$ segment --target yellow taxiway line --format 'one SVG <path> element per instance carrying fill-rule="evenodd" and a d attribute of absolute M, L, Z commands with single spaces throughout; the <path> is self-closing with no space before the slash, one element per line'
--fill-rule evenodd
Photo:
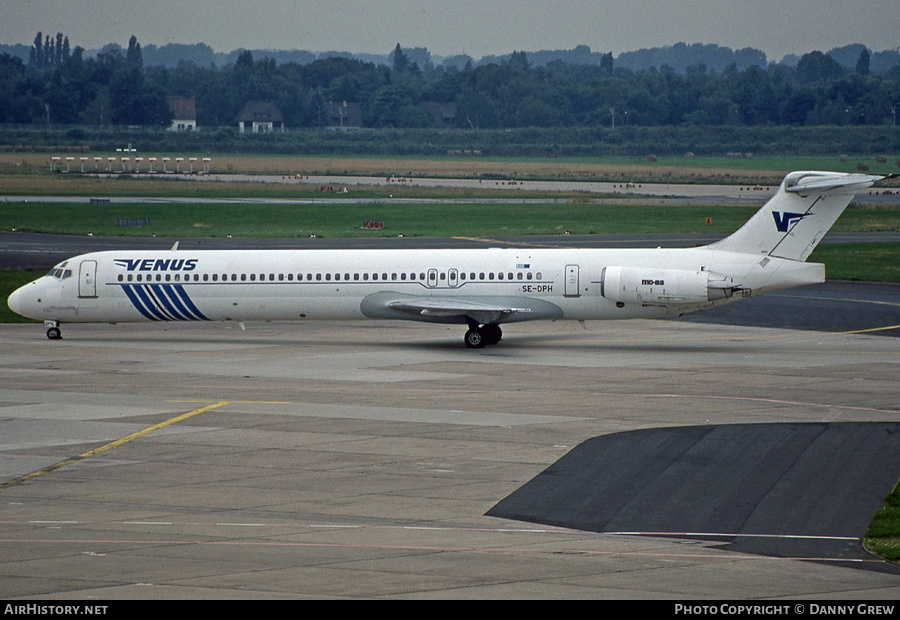
<path fill-rule="evenodd" d="M 211 410 L 230 404 L 232 401 L 219 401 L 212 404 L 195 409 L 121 438 L 115 440 L 99 447 L 41 469 L 0 484 L 0 492 L 11 487 L 99 454 L 132 441 L 153 432 Z"/>

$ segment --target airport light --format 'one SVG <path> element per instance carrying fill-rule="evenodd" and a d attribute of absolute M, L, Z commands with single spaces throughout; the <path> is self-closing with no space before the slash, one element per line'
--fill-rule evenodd
<path fill-rule="evenodd" d="M 150 173 L 154 173 L 154 169 L 153 168 L 154 164 L 157 160 L 157 158 L 155 157 L 150 157 L 149 160 L 149 164 L 150 168 L 149 171 Z"/>
<path fill-rule="evenodd" d="M 55 171 L 55 165 L 60 162 L 61 158 L 57 156 L 53 156 L 52 158 L 51 156 L 51 171 Z"/>
<path fill-rule="evenodd" d="M 102 159 L 101 157 L 94 157 L 95 168 L 95 172 L 98 172 L 99 170 L 99 164 Z"/>
<path fill-rule="evenodd" d="M 176 160 L 176 172 L 180 172 L 180 166 L 184 159 L 183 157 L 177 157 Z"/>
<path fill-rule="evenodd" d="M 111 172 L 113 162 L 117 159 L 114 157 L 108 157 L 108 172 L 112 173 Z"/>
<path fill-rule="evenodd" d="M 84 167 L 85 165 L 85 161 L 89 160 L 88 159 L 88 157 L 80 157 L 81 167 L 81 172 L 84 173 L 85 171 Z"/>
<path fill-rule="evenodd" d="M 135 160 L 135 172 L 139 174 L 139 170 L 140 162 L 142 162 L 144 158 L 140 157 L 136 157 Z"/>
<path fill-rule="evenodd" d="M 204 159 L 203 157 L 204 167 L 204 172 L 208 174 L 210 170 L 210 166 L 211 158 L 207 157 L 205 157 Z"/>
<path fill-rule="evenodd" d="M 168 173 L 167 167 L 167 163 L 171 160 L 170 159 L 169 157 L 164 157 L 162 158 L 163 162 L 163 165 L 164 173 Z"/>

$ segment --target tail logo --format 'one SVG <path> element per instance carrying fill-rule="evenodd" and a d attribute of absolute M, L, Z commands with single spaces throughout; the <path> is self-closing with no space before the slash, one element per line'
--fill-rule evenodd
<path fill-rule="evenodd" d="M 776 211 L 773 211 L 773 216 L 777 230 L 780 232 L 787 232 L 791 225 L 808 216 L 813 215 L 812 213 L 798 213 L 788 212 L 780 213 Z"/>

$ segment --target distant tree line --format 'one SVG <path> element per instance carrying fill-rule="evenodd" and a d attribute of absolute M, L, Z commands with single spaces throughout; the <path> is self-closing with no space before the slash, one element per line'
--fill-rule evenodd
<path fill-rule="evenodd" d="M 872 54 L 862 46 L 851 68 L 826 53 L 814 51 L 797 58 L 796 65 L 767 64 L 754 52 L 740 49 L 721 70 L 699 62 L 677 71 L 667 64 L 640 70 L 625 67 L 610 55 L 579 48 L 571 52 L 589 62 L 572 62 L 562 59 L 533 61 L 534 54 L 517 51 L 495 62 L 434 65 L 420 49 L 404 50 L 398 43 L 385 64 L 334 55 L 305 62 L 278 62 L 273 56 L 257 57 L 246 49 L 227 65 L 183 61 L 174 66 L 145 66 L 141 46 L 133 36 L 126 51 L 116 45 L 88 58 L 80 46 L 70 49 L 67 36 L 37 34 L 27 60 L 0 53 L 0 122 L 63 125 L 118 125 L 167 126 L 172 120 L 167 97 L 174 95 L 195 98 L 198 126 L 209 127 L 229 126 L 247 101 L 264 99 L 279 106 L 287 127 L 312 128 L 328 125 L 331 102 L 358 102 L 364 127 L 428 128 L 443 124 L 461 129 L 663 126 L 744 126 L 895 125 L 900 99 L 900 63 L 882 72 L 871 71 Z M 696 46 L 671 47 L 672 58 L 704 58 Z M 437 120 L 429 105 L 440 102 L 455 112 Z"/>

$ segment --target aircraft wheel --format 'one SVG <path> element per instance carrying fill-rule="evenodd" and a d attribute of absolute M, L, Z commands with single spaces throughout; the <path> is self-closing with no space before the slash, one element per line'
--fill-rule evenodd
<path fill-rule="evenodd" d="M 465 343 L 468 348 L 481 348 L 483 347 L 488 343 L 481 328 L 474 328 L 468 330 L 465 335 Z"/>
<path fill-rule="evenodd" d="M 487 345 L 493 345 L 499 343 L 502 338 L 502 331 L 499 325 L 493 324 L 487 324 L 482 329 Z"/>
<path fill-rule="evenodd" d="M 54 340 L 62 338 L 61 334 L 61 330 L 57 327 L 52 327 L 47 330 L 47 335 L 48 339 Z"/>

